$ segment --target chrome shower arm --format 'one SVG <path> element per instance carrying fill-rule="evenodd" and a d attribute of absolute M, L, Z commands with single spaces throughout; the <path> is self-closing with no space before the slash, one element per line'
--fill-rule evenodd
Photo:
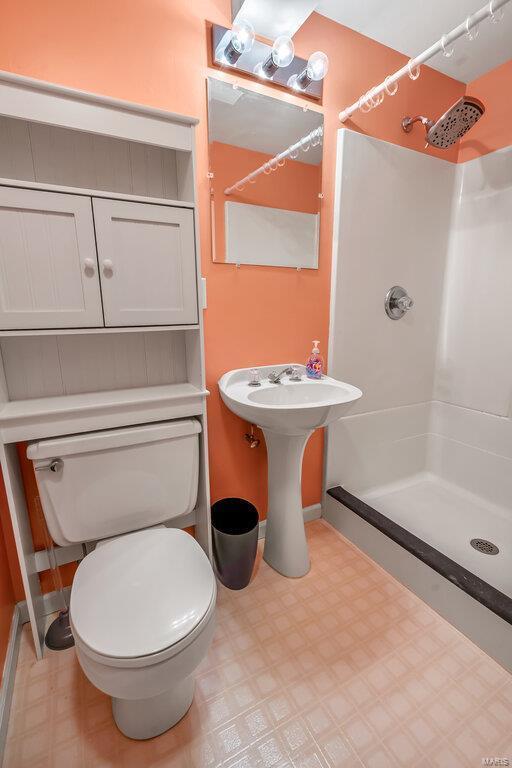
<path fill-rule="evenodd" d="M 402 126 L 403 130 L 407 133 L 412 132 L 413 124 L 417 122 L 421 122 L 425 127 L 426 130 L 428 130 L 434 125 L 434 121 L 422 115 L 419 115 L 412 118 L 410 117 L 405 117 L 402 121 Z"/>

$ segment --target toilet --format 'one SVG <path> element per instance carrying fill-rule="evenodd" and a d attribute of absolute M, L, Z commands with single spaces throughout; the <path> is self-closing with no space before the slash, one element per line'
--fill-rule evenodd
<path fill-rule="evenodd" d="M 79 663 L 91 683 L 111 697 L 114 720 L 119 728 L 128 737 L 145 740 L 167 731 L 187 713 L 194 695 L 194 672 L 208 651 L 214 629 L 216 582 L 208 557 L 193 537 L 178 528 L 166 528 L 164 523 L 194 510 L 198 487 L 200 422 L 192 418 L 168 422 L 96 432 L 39 441 L 28 445 L 27 456 L 33 461 L 44 515 L 53 540 L 61 546 L 81 542 L 96 542 L 96 547 L 81 561 L 73 581 L 70 602 L 70 617 Z"/>

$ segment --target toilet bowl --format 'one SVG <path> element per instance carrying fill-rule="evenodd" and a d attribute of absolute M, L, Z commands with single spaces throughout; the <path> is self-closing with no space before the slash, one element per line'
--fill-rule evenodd
<path fill-rule="evenodd" d="M 205 657 L 213 635 L 216 588 L 215 579 L 208 559 L 193 537 L 178 529 L 159 528 L 129 534 L 104 544 L 86 557 L 76 572 L 71 592 L 70 617 L 79 663 L 91 683 L 111 697 L 114 718 L 118 727 L 126 736 L 136 739 L 147 739 L 158 735 L 171 727 L 185 715 L 191 705 L 194 691 L 194 671 Z"/>
<path fill-rule="evenodd" d="M 78 660 L 87 678 L 98 688 L 112 697 L 113 719 L 124 734 L 137 740 L 157 736 L 180 720 L 191 706 L 194 690 L 194 672 L 206 654 L 213 635 L 216 592 L 215 576 L 208 558 L 194 538 L 182 530 L 161 525 L 195 510 L 198 488 L 200 422 L 195 419 L 185 419 L 43 440 L 28 445 L 27 456 L 33 461 L 44 515 L 53 541 L 62 546 L 78 542 L 101 542 L 80 564 L 73 580 L 70 603 L 70 618 Z"/>

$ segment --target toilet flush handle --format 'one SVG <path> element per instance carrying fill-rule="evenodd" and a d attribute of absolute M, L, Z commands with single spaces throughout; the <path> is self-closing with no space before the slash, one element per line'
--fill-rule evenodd
<path fill-rule="evenodd" d="M 50 464 L 35 466 L 35 471 L 45 471 L 58 472 L 62 470 L 64 462 L 61 458 L 58 458 L 51 460 Z"/>

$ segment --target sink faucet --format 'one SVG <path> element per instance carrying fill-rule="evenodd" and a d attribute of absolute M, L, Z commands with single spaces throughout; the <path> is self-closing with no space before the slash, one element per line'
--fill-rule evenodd
<path fill-rule="evenodd" d="M 275 384 L 280 384 L 283 376 L 286 375 L 290 376 L 292 381 L 296 381 L 300 380 L 300 374 L 299 370 L 297 366 L 293 366 L 284 368 L 279 374 L 274 371 L 270 372 L 268 378 L 269 382 Z"/>

